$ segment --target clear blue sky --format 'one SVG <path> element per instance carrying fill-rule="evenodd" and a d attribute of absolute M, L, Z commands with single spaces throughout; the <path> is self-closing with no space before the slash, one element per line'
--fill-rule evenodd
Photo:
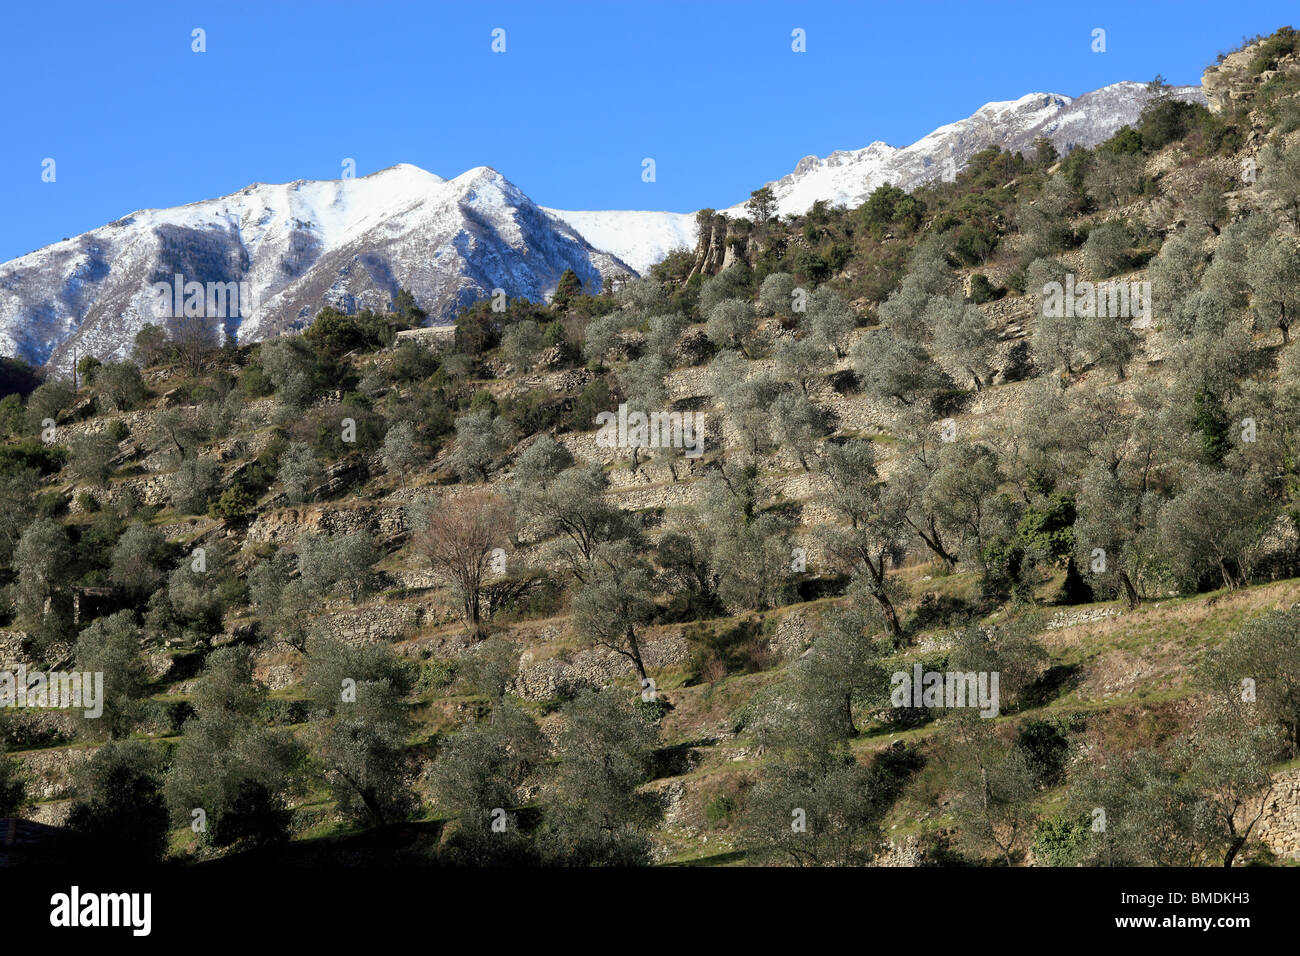
<path fill-rule="evenodd" d="M 178 205 L 235 191 L 250 182 L 339 177 L 344 157 L 356 158 L 358 176 L 404 161 L 448 177 L 478 165 L 493 165 L 539 203 L 561 208 L 694 209 L 737 202 L 763 182 L 785 175 L 802 156 L 863 147 L 877 138 L 901 146 L 985 104 L 1039 90 L 1077 95 L 1118 80 L 1147 80 L 1159 71 L 1172 83 L 1195 83 L 1219 50 L 1300 18 L 1295 2 L 946 2 L 830 3 L 699 0 L 640 2 L 331 1 L 79 2 L 8 3 L 0 27 L 0 77 L 5 112 L 0 156 L 0 262 L 141 208 Z M 191 29 L 206 29 L 207 53 L 191 53 Z M 807 53 L 791 52 L 791 30 L 806 30 Z M 506 30 L 506 54 L 491 52 L 491 30 Z M 1107 52 L 1091 52 L 1091 31 L 1106 29 Z M 657 182 L 640 180 L 644 156 L 657 162 Z M 56 159 L 56 183 L 40 181 L 45 157 Z"/>

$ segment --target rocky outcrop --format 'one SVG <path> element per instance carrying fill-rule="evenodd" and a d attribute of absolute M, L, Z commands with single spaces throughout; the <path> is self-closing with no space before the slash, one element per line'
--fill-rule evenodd
<path fill-rule="evenodd" d="M 695 255 L 695 260 L 689 278 L 699 275 L 713 275 L 722 270 L 727 256 L 728 218 L 721 214 L 714 214 L 708 218 L 707 224 L 701 222 Z M 703 210 L 700 214 L 701 221 L 706 216 Z"/>
<path fill-rule="evenodd" d="M 1220 113 L 1247 99 L 1253 92 L 1253 85 L 1245 69 L 1257 52 L 1258 44 L 1253 44 L 1228 56 L 1217 65 L 1207 68 L 1202 77 L 1202 86 L 1210 112 Z"/>
<path fill-rule="evenodd" d="M 1293 52 L 1276 57 L 1275 62 L 1257 63 L 1267 39 L 1253 43 L 1227 56 L 1216 65 L 1207 68 L 1202 77 L 1202 87 L 1209 109 L 1215 113 L 1232 112 L 1240 108 L 1249 106 L 1259 87 L 1267 83 L 1280 73 L 1296 71 L 1300 66 L 1300 55 Z"/>

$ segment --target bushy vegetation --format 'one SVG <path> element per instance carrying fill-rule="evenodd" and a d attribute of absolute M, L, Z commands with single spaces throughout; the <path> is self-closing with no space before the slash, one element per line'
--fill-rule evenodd
<path fill-rule="evenodd" d="M 1154 634 L 1198 661 L 1165 690 L 1191 705 L 1159 739 L 1135 742 L 1066 707 L 1099 657 L 1050 640 L 1047 623 L 1081 605 L 1113 601 L 1139 644 L 1145 615 L 1178 599 L 1213 601 L 1300 575 L 1300 347 L 1290 341 L 1300 285 L 1300 152 L 1277 141 L 1259 154 L 1260 179 L 1245 189 L 1220 173 L 1270 106 L 1223 116 L 1168 97 L 1158 77 L 1140 121 L 1092 149 L 976 152 L 952 181 L 872 190 L 860 205 L 779 216 L 769 191 L 756 190 L 742 219 L 702 210 L 700 224 L 725 239 L 735 262 L 723 271 L 682 250 L 618 289 L 586 290 L 567 272 L 550 303 L 489 299 L 463 309 L 440 345 L 397 335 L 427 319 L 406 291 L 384 313 L 322 310 L 304 332 L 238 348 L 147 326 L 128 362 L 83 361 L 78 382 L 28 383 L 0 402 L 0 558 L 6 620 L 35 664 L 67 660 L 105 675 L 104 716 L 76 721 L 67 736 L 102 747 L 78 769 L 69 831 L 99 851 L 153 861 L 165 855 L 282 854 L 321 836 L 426 827 L 431 858 L 455 865 L 622 865 L 651 863 L 662 848 L 660 777 L 687 777 L 704 735 L 727 723 L 747 752 L 682 804 L 747 860 L 813 865 L 873 862 L 896 826 L 938 806 L 952 840 L 932 858 L 1000 864 L 1229 864 L 1248 850 L 1279 763 L 1300 748 L 1295 610 L 1258 608 L 1210 636 Z M 896 700 L 897 676 L 914 670 L 1000 676 L 995 719 L 930 699 Z M 604 444 L 592 434 L 618 408 L 650 417 L 678 416 L 680 442 Z M 30 796 L 13 753 L 0 753 L 0 816 Z M 1250 69 L 1271 70 L 1297 46 L 1287 31 L 1265 41 Z M 0 725 L 16 752 L 45 738 Z M 703 413 L 696 446 L 679 427 Z M 401 618 L 396 637 L 366 615 Z M 1107 701 L 1125 721 L 1133 700 Z"/>

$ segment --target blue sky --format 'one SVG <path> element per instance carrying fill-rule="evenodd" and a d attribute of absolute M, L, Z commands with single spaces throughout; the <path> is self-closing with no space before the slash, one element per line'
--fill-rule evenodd
<path fill-rule="evenodd" d="M 783 176 L 804 155 L 859 148 L 876 139 L 902 146 L 988 102 L 1039 90 L 1074 95 L 1120 80 L 1147 80 L 1159 71 L 1172 83 L 1195 83 L 1219 51 L 1298 19 L 1294 2 L 1152 2 L 760 2 L 440 2 L 113 2 L 8 4 L 0 30 L 0 81 L 6 107 L 0 153 L 0 262 L 105 223 L 139 208 L 171 206 L 229 193 L 251 182 L 340 177 L 343 159 L 355 158 L 358 176 L 407 161 L 449 178 L 475 165 L 493 165 L 540 204 L 561 208 L 693 209 L 731 205 L 765 181 Z M 791 52 L 791 30 L 806 30 L 807 53 Z M 191 52 L 191 30 L 205 29 L 207 52 Z M 1092 30 L 1106 29 L 1106 53 L 1092 53 Z M 645 156 L 656 159 L 657 182 L 640 179 Z M 506 53 L 491 52 L 491 32 L 505 29 Z M 56 182 L 41 182 L 46 157 L 56 161 Z"/>

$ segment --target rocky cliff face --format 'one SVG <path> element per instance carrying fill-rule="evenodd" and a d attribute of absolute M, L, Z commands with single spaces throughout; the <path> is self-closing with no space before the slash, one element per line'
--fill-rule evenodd
<path fill-rule="evenodd" d="M 1255 69 L 1256 62 L 1263 52 L 1265 41 L 1256 41 L 1227 56 L 1218 64 L 1207 69 L 1203 75 L 1202 84 L 1208 108 L 1214 113 L 1231 112 L 1239 108 L 1248 108 L 1258 89 L 1281 73 L 1300 71 L 1300 53 L 1286 53 L 1269 62 L 1259 63 L 1264 69 Z"/>

